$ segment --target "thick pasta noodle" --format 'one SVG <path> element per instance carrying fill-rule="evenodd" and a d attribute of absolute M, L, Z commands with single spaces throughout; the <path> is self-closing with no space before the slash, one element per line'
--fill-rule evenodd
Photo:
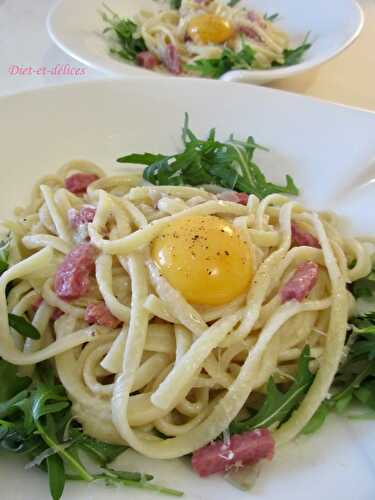
<path fill-rule="evenodd" d="M 272 433 L 276 443 L 285 443 L 298 434 L 325 398 L 344 352 L 345 337 L 351 300 L 345 284 L 368 274 L 371 268 L 371 258 L 363 242 L 343 235 L 335 218 L 330 214 L 312 212 L 293 200 L 276 193 L 260 200 L 251 194 L 246 205 L 224 200 L 203 188 L 141 185 L 139 175 L 106 176 L 102 170 L 90 162 L 76 161 L 63 166 L 55 175 L 42 179 L 33 190 L 29 206 L 16 209 L 16 219 L 3 221 L 2 227 L 10 236 L 10 268 L 0 277 L 0 356 L 32 373 L 34 364 L 53 358 L 58 376 L 73 403 L 73 414 L 90 436 L 112 443 L 125 443 L 148 457 L 168 459 L 192 453 L 216 438 L 227 429 L 243 408 L 264 394 L 269 376 L 287 384 L 296 372 L 297 363 L 306 345 L 310 346 L 310 369 L 317 374 L 303 401 L 287 422 Z M 151 247 L 156 238 L 171 225 L 188 217 L 213 217 L 233 225 L 251 254 L 254 266 L 252 280 L 243 291 L 225 304 L 191 303 L 162 273 L 154 259 Z M 7 312 L 27 315 L 41 334 L 39 341 L 24 339 L 8 326 Z M 80 260 L 79 280 L 69 282 L 69 296 L 63 296 L 56 275 L 64 267 L 73 254 Z M 306 272 L 319 272 L 301 298 L 291 286 L 302 271 L 302 280 L 308 279 Z M 298 230 L 309 234 L 310 245 L 297 245 Z M 150 19 L 147 31 L 158 37 Z M 6 287 L 11 281 L 14 285 L 6 298 Z M 85 262 L 90 256 L 93 266 Z"/>

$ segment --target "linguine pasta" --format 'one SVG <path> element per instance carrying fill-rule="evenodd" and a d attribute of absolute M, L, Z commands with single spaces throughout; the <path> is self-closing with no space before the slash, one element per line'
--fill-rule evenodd
<path fill-rule="evenodd" d="M 283 195 L 273 194 L 261 200 L 251 194 L 246 205 L 220 199 L 213 191 L 185 186 L 154 186 L 141 184 L 138 174 L 106 176 L 100 168 L 89 162 L 73 161 L 60 169 L 56 175 L 43 178 L 33 190 L 29 206 L 16 209 L 16 218 L 2 222 L 3 229 L 12 235 L 10 247 L 10 268 L 0 277 L 0 356 L 7 361 L 20 366 L 24 373 L 32 374 L 35 364 L 48 359 L 54 359 L 57 374 L 73 404 L 73 414 L 90 436 L 111 443 L 125 443 L 147 457 L 169 459 L 192 453 L 218 437 L 241 414 L 258 405 L 266 390 L 266 383 L 272 374 L 277 383 L 289 384 L 296 373 L 298 359 L 307 344 L 310 348 L 310 369 L 317 375 L 299 407 L 284 424 L 272 430 L 277 445 L 287 442 L 299 433 L 326 397 L 343 355 L 348 318 L 353 300 L 345 285 L 367 275 L 371 269 L 371 258 L 363 242 L 343 235 L 334 215 L 312 211 Z M 152 243 L 171 223 L 195 216 L 215 216 L 233 225 L 252 255 L 254 271 L 251 282 L 241 294 L 224 305 L 191 304 L 162 274 L 152 254 Z M 87 292 L 81 297 L 65 300 L 56 293 L 54 278 L 63 261 L 78 246 L 89 241 L 95 250 L 95 266 Z M 282 300 L 281 292 L 300 264 L 307 261 L 319 265 L 319 274 L 315 285 L 303 300 Z M 39 340 L 25 339 L 8 327 L 7 312 L 28 316 L 41 335 Z M 64 180 L 76 172 L 93 175 L 95 179 L 84 194 L 75 194 L 64 187 Z M 87 321 L 87 308 L 104 302 L 108 312 L 115 320 L 112 327 Z M 317 246 L 293 245 L 292 224 L 297 224 L 317 240 Z M 88 207 L 92 210 L 93 221 L 73 227 L 71 214 Z M 144 33 L 159 38 L 150 18 Z M 164 14 L 163 22 L 176 24 L 172 14 Z M 14 286 L 6 298 L 6 288 L 11 281 Z"/>
<path fill-rule="evenodd" d="M 149 50 L 158 55 L 162 61 L 164 47 L 170 43 L 174 44 L 183 63 L 190 64 L 201 58 L 207 59 L 220 57 L 225 44 L 210 42 L 206 43 L 200 42 L 198 38 L 192 39 L 189 35 L 189 25 L 197 16 L 206 15 L 218 16 L 224 19 L 229 25 L 237 28 L 236 33 L 227 41 L 226 46 L 237 52 L 241 50 L 245 40 L 256 52 L 254 67 L 260 69 L 270 68 L 273 61 L 283 63 L 283 52 L 288 46 L 289 42 L 288 35 L 271 22 L 266 20 L 252 10 L 250 16 L 248 10 L 239 5 L 231 7 L 220 0 L 214 0 L 210 2 L 197 2 L 193 0 L 184 0 L 179 10 L 163 8 L 156 12 L 142 11 L 137 15 L 136 19 L 141 35 L 144 39 Z"/>
<path fill-rule="evenodd" d="M 115 36 L 111 38 L 111 52 L 124 59 L 135 62 L 146 68 L 174 74 L 189 74 L 217 78 L 231 69 L 269 69 L 273 67 L 295 64 L 300 61 L 304 53 L 310 46 L 305 40 L 299 47 L 291 48 L 288 34 L 279 27 L 275 21 L 278 15 L 270 16 L 260 14 L 240 4 L 232 5 L 222 0 L 183 0 L 178 7 L 174 8 L 167 2 L 162 2 L 152 10 L 140 10 L 132 20 L 120 17 L 105 5 L 106 11 L 101 14 L 108 26 L 104 32 L 111 31 Z"/>

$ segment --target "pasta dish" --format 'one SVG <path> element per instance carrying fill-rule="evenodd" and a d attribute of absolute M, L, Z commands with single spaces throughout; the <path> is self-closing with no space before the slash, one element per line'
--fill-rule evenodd
<path fill-rule="evenodd" d="M 107 6 L 102 14 L 103 19 L 107 25 L 105 32 L 110 34 L 109 39 L 111 53 L 122 59 L 133 62 L 148 69 L 168 72 L 176 75 L 187 74 L 214 78 L 218 78 L 226 72 L 235 69 L 267 69 L 279 66 L 288 66 L 298 63 L 311 45 L 305 40 L 300 46 L 294 48 L 290 47 L 288 34 L 277 26 L 278 14 L 262 15 L 241 5 L 234 1 L 227 3 L 222 0 L 184 0 L 177 2 L 173 0 L 169 2 L 163 2 L 153 11 L 141 10 L 134 19 L 121 18 Z"/>
<path fill-rule="evenodd" d="M 342 232 L 335 214 L 310 210 L 291 197 L 297 189 L 289 177 L 285 187 L 267 182 L 251 159 L 257 146 L 254 140 L 218 142 L 212 130 L 207 141 L 198 140 L 186 125 L 184 129 L 185 152 L 168 157 L 152 154 L 124 156 L 120 162 L 149 165 L 144 171 L 130 167 L 115 175 L 107 176 L 98 166 L 87 161 L 72 161 L 36 184 L 28 207 L 15 209 L 16 219 L 2 221 L 2 227 L 7 236 L 1 255 L 6 264 L 0 279 L 0 356 L 7 367 L 16 366 L 21 381 L 26 380 L 23 397 L 31 400 L 32 416 L 39 439 L 37 448 L 25 450 L 52 470 L 57 464 L 85 479 L 72 451 L 79 442 L 99 454 L 99 441 L 117 454 L 128 446 L 149 458 L 172 459 L 192 454 L 192 468 L 202 477 L 218 472 L 232 474 L 265 458 L 271 459 L 276 449 L 303 432 L 326 403 L 333 382 L 355 342 L 347 343 L 347 328 L 361 330 L 360 320 L 352 321 L 357 293 L 349 284 L 362 283 L 372 271 L 372 241 L 350 238 Z M 116 475 L 107 468 L 103 477 L 132 485 L 150 485 L 147 477 Z M 190 154 L 202 154 L 208 166 L 199 174 Z M 48 431 L 48 418 L 60 414 L 64 425 Z M 236 164 L 236 179 L 227 180 L 231 168 L 219 171 L 220 163 Z M 14 412 L 0 414 L 10 430 L 15 422 Z M 42 379 L 49 361 L 49 382 Z"/>

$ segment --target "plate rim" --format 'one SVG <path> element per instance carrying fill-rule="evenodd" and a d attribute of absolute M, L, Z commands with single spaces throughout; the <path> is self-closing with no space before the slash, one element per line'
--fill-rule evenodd
<path fill-rule="evenodd" d="M 74 87 L 86 87 L 105 85 L 110 85 L 121 82 L 127 84 L 136 85 L 137 83 L 150 82 L 160 81 L 161 82 L 165 81 L 164 77 L 157 74 L 152 81 L 139 75 L 131 78 L 122 76 L 105 78 L 101 78 L 83 81 L 72 81 L 41 87 L 27 89 L 11 93 L 0 95 L 0 109 L 3 102 L 23 96 L 47 93 Z M 229 81 L 225 84 L 240 89 L 248 88 L 248 92 L 258 91 L 268 93 L 272 95 L 285 95 L 293 99 L 298 100 L 318 103 L 328 107 L 350 111 L 358 112 L 362 114 L 375 116 L 375 110 L 369 109 L 325 99 L 320 97 L 301 94 L 288 90 L 259 85 L 251 83 L 245 86 L 237 81 Z M 182 85 L 187 85 L 192 82 L 195 85 L 215 85 L 222 86 L 221 81 L 216 79 L 206 79 L 197 77 L 185 78 L 174 77 L 170 77 L 173 84 Z"/>

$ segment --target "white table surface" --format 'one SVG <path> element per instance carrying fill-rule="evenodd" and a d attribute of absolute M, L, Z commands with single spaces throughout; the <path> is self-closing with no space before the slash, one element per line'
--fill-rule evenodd
<path fill-rule="evenodd" d="M 21 91 L 69 82 L 109 78 L 107 76 L 86 67 L 61 51 L 49 38 L 46 28 L 46 17 L 49 10 L 56 0 L 0 0 L 0 95 L 15 93 Z M 354 106 L 375 110 L 375 0 L 360 0 L 366 18 L 364 30 L 357 41 L 341 55 L 317 69 L 302 75 L 273 83 L 274 87 L 314 96 Z M 12 66 L 39 68 L 45 67 L 47 74 L 43 75 L 43 69 L 39 74 L 10 74 Z M 71 70 L 80 72 L 80 76 L 61 75 Z"/>

